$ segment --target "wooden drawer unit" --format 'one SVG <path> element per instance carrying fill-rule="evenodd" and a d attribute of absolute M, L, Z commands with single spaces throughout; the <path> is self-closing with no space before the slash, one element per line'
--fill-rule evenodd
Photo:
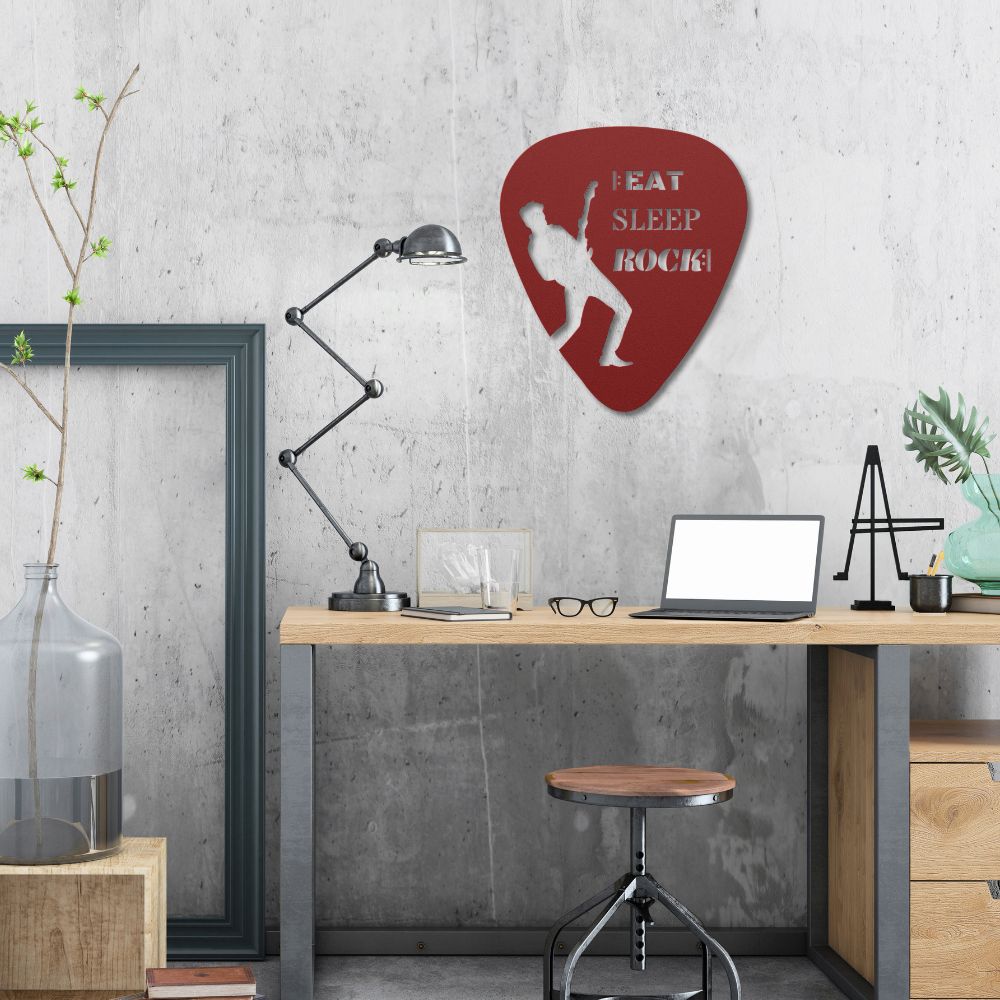
<path fill-rule="evenodd" d="M 992 720 L 912 722 L 910 784 L 911 951 L 910 996 L 915 1000 L 1000 1000 L 1000 883 L 1000 789 L 1000 752 L 1000 721 Z"/>
<path fill-rule="evenodd" d="M 911 998 L 921 998 L 971 1000 L 1000 997 L 1000 899 L 993 898 L 989 883 L 982 881 L 945 882 L 931 881 L 911 882 Z"/>
<path fill-rule="evenodd" d="M 910 788 L 911 840 L 911 880 L 986 880 L 1000 878 L 1000 781 L 994 780 L 989 763 L 912 763 Z M 1000 779 L 1000 768 L 996 768 L 996 775 Z"/>

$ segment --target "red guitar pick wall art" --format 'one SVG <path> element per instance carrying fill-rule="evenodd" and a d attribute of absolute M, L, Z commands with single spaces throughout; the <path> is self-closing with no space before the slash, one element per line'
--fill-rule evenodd
<path fill-rule="evenodd" d="M 668 379 L 697 339 L 719 298 L 737 254 L 746 224 L 747 194 L 740 174 L 726 154 L 703 138 L 675 131 L 642 127 L 609 127 L 579 130 L 549 137 L 528 148 L 511 167 L 501 191 L 500 212 L 507 243 L 519 276 L 540 321 L 573 370 L 598 400 L 613 410 L 627 412 L 646 404 Z"/>

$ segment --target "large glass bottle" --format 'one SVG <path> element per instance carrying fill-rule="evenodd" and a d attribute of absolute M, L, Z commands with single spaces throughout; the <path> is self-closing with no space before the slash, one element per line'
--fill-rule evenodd
<path fill-rule="evenodd" d="M 0 621 L 0 864 L 75 863 L 113 853 L 121 846 L 122 806 L 122 648 L 112 636 L 76 615 L 63 603 L 56 589 L 56 565 L 26 564 L 24 595 L 12 611 Z"/>

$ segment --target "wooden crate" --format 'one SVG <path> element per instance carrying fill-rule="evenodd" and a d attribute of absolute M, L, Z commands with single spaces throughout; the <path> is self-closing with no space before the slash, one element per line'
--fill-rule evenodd
<path fill-rule="evenodd" d="M 112 857 L 84 863 L 53 866 L 0 866 L 0 997 L 7 991 L 115 991 L 122 994 L 145 989 L 145 968 L 166 965 L 166 840 L 161 838 L 125 838 L 122 851 Z"/>

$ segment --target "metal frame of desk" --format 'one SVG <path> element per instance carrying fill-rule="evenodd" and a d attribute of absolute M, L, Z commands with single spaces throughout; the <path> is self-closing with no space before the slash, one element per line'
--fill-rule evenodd
<path fill-rule="evenodd" d="M 807 955 L 846 995 L 857 1000 L 909 1000 L 909 645 L 1000 645 L 1000 621 L 989 615 L 918 616 L 910 612 L 860 612 L 821 609 L 814 618 L 782 623 L 630 619 L 626 607 L 607 620 L 585 615 L 570 619 L 554 616 L 548 608 L 516 614 L 511 621 L 442 623 L 387 614 L 339 613 L 315 608 L 290 607 L 281 621 L 281 685 L 280 898 L 281 988 L 283 1000 L 312 1000 L 314 981 L 315 888 L 314 699 L 316 645 L 400 645 L 803 645 L 807 647 L 808 697 L 808 864 Z M 871 857 L 860 859 L 873 884 L 871 927 L 863 927 L 871 957 L 871 982 L 830 945 L 831 913 L 842 913 L 854 900 L 830 899 L 828 874 L 830 835 L 828 734 L 831 648 L 861 656 L 872 665 L 865 707 L 873 721 L 870 773 Z"/>

